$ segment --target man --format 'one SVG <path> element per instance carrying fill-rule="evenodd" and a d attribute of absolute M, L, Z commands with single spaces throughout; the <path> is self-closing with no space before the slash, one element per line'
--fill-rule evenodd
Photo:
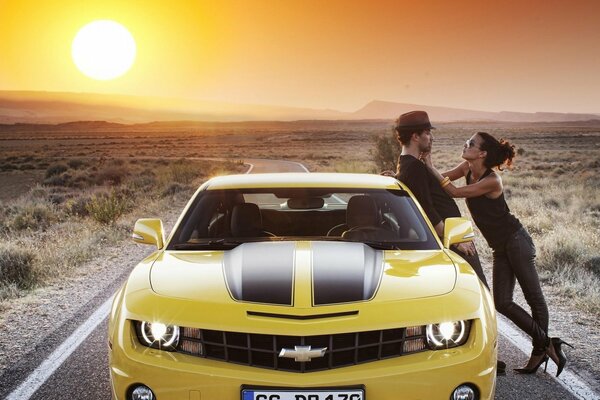
<path fill-rule="evenodd" d="M 431 151 L 433 139 L 432 129 L 436 129 L 431 125 L 428 115 L 425 111 L 413 111 L 401 115 L 396 121 L 395 130 L 398 140 L 403 148 L 398 161 L 397 172 L 385 171 L 381 174 L 395 177 L 406 185 L 412 192 L 424 210 L 439 236 L 443 237 L 445 219 L 451 217 L 461 217 L 460 211 L 454 200 L 443 190 L 435 176 L 431 173 L 420 159 L 421 155 Z M 477 253 L 473 242 L 457 244 L 451 248 L 470 264 L 482 282 L 489 288 Z"/>
<path fill-rule="evenodd" d="M 431 152 L 433 139 L 432 129 L 436 129 L 431 125 L 428 115 L 425 111 L 413 111 L 401 115 L 396 121 L 395 130 L 398 140 L 403 148 L 397 164 L 397 172 L 385 171 L 381 174 L 395 177 L 406 185 L 412 192 L 419 202 L 440 237 L 443 237 L 444 225 L 444 219 L 451 217 L 461 217 L 460 211 L 454 200 L 443 190 L 437 179 L 427 168 L 421 160 L 421 155 Z M 469 242 L 456 245 L 451 249 L 469 263 L 485 286 L 490 289 L 484 274 L 478 254 L 473 243 Z M 505 375 L 506 364 L 498 359 L 497 366 L 497 375 Z"/>

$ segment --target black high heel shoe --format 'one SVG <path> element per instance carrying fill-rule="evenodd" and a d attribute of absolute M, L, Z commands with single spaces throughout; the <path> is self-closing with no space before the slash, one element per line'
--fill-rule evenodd
<path fill-rule="evenodd" d="M 557 370 L 556 377 L 558 377 L 563 370 L 567 363 L 567 358 L 562 348 L 563 344 L 568 346 L 574 348 L 573 346 L 559 338 L 551 338 L 551 346 L 554 352 L 555 360 L 551 353 L 547 351 L 547 353 L 553 360 L 557 366 Z"/>
<path fill-rule="evenodd" d="M 532 374 L 536 373 L 539 368 L 543 363 L 544 365 L 544 373 L 546 370 L 549 357 L 549 356 L 545 354 L 540 354 L 542 355 L 536 356 L 532 355 L 528 364 L 531 363 L 534 357 L 540 357 L 540 358 L 537 363 L 532 366 L 523 368 L 518 368 L 514 369 L 515 372 L 519 374 Z"/>

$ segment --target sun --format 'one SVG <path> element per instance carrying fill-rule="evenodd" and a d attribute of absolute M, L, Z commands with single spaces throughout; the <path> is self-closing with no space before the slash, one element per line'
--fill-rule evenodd
<path fill-rule="evenodd" d="M 134 38 L 124 26 L 112 20 L 97 20 L 86 25 L 79 30 L 72 43 L 72 57 L 75 64 L 82 73 L 91 78 L 99 80 L 111 80 L 123 75 L 129 70 L 135 61 L 136 51 L 136 44 Z"/>

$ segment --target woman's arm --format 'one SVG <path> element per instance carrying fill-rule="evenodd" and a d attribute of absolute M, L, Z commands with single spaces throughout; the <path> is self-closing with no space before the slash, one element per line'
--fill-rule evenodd
<path fill-rule="evenodd" d="M 449 177 L 451 181 L 453 181 L 466 176 L 469 167 L 467 161 L 463 161 L 454 168 L 450 170 L 439 173 L 444 177 Z M 431 152 L 422 153 L 421 158 L 430 170 L 434 170 L 436 168 L 432 165 L 431 156 Z"/>
<path fill-rule="evenodd" d="M 441 175 L 445 177 L 449 177 L 451 181 L 454 181 L 463 177 L 466 176 L 468 169 L 468 165 L 467 161 L 464 161 L 458 165 L 454 168 L 450 170 L 441 173 Z"/>
<path fill-rule="evenodd" d="M 459 187 L 454 186 L 454 184 L 450 183 L 446 184 L 443 188 L 451 197 L 468 198 L 476 197 L 484 195 L 489 195 L 489 197 L 494 198 L 500 195 L 502 191 L 502 184 L 500 178 L 495 174 L 491 174 L 475 183 Z"/>
<path fill-rule="evenodd" d="M 490 175 L 476 183 L 458 187 L 450 182 L 444 184 L 443 189 L 452 197 L 468 198 L 491 194 L 491 197 L 496 197 L 500 195 L 502 191 L 502 183 L 500 177 L 495 174 L 490 174 Z M 425 159 L 425 163 L 430 170 L 442 185 L 445 176 L 435 169 L 431 162 L 430 155 Z M 454 170 L 461 169 L 462 176 L 466 175 L 464 167 L 468 168 L 466 161 L 457 166 Z M 452 180 L 451 176 L 447 177 Z"/>

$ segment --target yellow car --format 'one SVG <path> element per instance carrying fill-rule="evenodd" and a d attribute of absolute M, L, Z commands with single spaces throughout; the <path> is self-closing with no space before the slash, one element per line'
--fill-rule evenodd
<path fill-rule="evenodd" d="M 492 299 L 469 265 L 448 248 L 452 244 L 473 240 L 471 222 L 461 218 L 447 218 L 443 240 L 439 239 L 409 190 L 394 178 L 363 174 L 282 173 L 216 177 L 203 184 L 189 202 L 166 241 L 160 219 L 140 219 L 136 224 L 132 238 L 139 243 L 154 244 L 158 249 L 138 265 L 115 297 L 109 321 L 109 359 L 113 398 L 132 400 L 324 400 L 493 399 L 495 387 L 497 347 L 496 319 Z"/>

